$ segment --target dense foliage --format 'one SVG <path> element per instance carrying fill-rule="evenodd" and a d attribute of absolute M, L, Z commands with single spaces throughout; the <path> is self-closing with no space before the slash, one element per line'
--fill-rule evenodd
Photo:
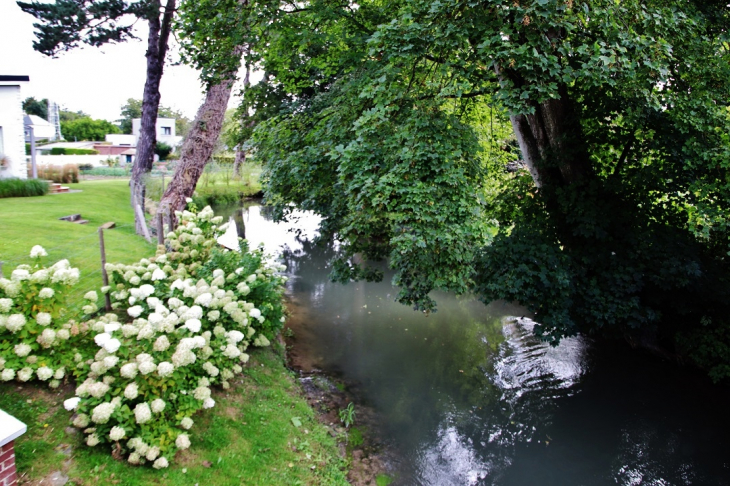
<path fill-rule="evenodd" d="M 69 121 L 61 121 L 61 130 L 63 135 L 66 140 L 81 141 L 85 140 L 92 141 L 104 141 L 107 134 L 113 134 L 120 133 L 119 127 L 106 120 L 98 120 L 88 117 L 84 117 Z"/>
<path fill-rule="evenodd" d="M 578 332 L 624 337 L 648 346 L 675 347 L 722 377 L 727 360 L 728 245 L 730 52 L 727 48 L 729 8 L 722 2 L 502 0 L 370 1 L 353 3 L 314 0 L 300 6 L 281 2 L 255 2 L 257 24 L 267 29 L 250 28 L 251 60 L 265 72 L 262 82 L 248 90 L 242 127 L 256 126 L 252 138 L 258 158 L 264 163 L 267 196 L 284 218 L 294 205 L 323 214 L 324 235 L 342 240 L 334 276 L 339 279 L 379 277 L 366 262 L 387 257 L 395 271 L 400 301 L 426 311 L 435 309 L 430 290 L 476 291 L 485 301 L 500 298 L 521 302 L 538 315 L 537 334 L 553 342 Z M 196 61 L 226 66 L 225 51 L 201 40 L 189 51 Z M 236 4 L 211 0 L 201 3 L 235 28 Z"/>
<path fill-rule="evenodd" d="M 132 120 L 136 118 L 141 118 L 142 114 L 142 100 L 139 99 L 129 98 L 125 104 L 121 108 L 121 117 L 117 122 L 123 134 L 132 134 Z M 181 136 L 185 136 L 189 130 L 190 120 L 179 111 L 162 105 L 158 106 L 158 117 L 175 119 L 176 131 L 176 135 Z"/>

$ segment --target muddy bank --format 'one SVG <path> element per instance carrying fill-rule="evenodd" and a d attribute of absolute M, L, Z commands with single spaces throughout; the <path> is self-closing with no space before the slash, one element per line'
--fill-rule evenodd
<path fill-rule="evenodd" d="M 290 299 L 287 304 L 291 314 L 283 333 L 283 338 L 287 352 L 287 366 L 298 374 L 298 381 L 309 404 L 317 413 L 320 421 L 330 428 L 330 434 L 339 441 L 341 455 L 350 461 L 349 482 L 355 486 L 372 486 L 387 484 L 395 484 L 397 458 L 388 443 L 380 427 L 382 422 L 373 408 L 366 403 L 358 392 L 358 384 L 347 382 L 340 377 L 324 373 L 318 366 L 319 358 L 303 345 L 307 340 L 296 338 L 307 332 L 307 326 L 302 325 L 307 319 L 306 310 Z M 355 411 L 355 417 L 352 425 L 346 428 L 339 414 L 352 403 Z"/>

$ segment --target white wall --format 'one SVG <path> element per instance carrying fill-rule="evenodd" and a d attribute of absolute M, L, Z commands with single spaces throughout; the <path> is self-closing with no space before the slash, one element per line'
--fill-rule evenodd
<path fill-rule="evenodd" d="M 25 150 L 23 113 L 22 109 L 21 86 L 22 82 L 1 82 L 0 87 L 0 126 L 2 130 L 2 152 L 10 158 L 9 168 L 0 169 L 0 178 L 18 177 L 23 179 L 27 178 L 27 172 L 25 158 Z"/>
<path fill-rule="evenodd" d="M 176 135 L 175 119 L 171 118 L 157 118 L 156 127 L 156 135 L 157 141 L 165 143 L 173 147 L 173 148 L 179 146 L 182 141 L 182 137 Z M 132 120 L 132 132 L 135 137 L 135 141 L 139 138 L 141 123 L 141 119 L 136 118 Z M 165 134 L 165 128 L 169 128 L 169 134 Z M 135 146 L 137 145 L 136 141 Z"/>
<path fill-rule="evenodd" d="M 107 134 L 105 138 L 106 142 L 110 142 L 114 145 L 128 145 L 132 147 L 136 146 L 136 137 L 131 134 Z"/>

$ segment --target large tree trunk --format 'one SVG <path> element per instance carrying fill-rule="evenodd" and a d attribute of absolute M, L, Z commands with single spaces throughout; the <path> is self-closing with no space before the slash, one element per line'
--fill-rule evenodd
<path fill-rule="evenodd" d="M 221 130 L 234 79 L 230 78 L 209 88 L 204 102 L 199 109 L 190 131 L 182 146 L 179 161 L 172 179 L 166 190 L 160 203 L 160 209 L 165 215 L 172 211 L 182 210 L 186 204 L 186 199 L 192 196 L 199 178 L 211 155 Z"/>
<path fill-rule="evenodd" d="M 146 54 L 147 62 L 147 73 L 143 97 L 140 133 L 130 182 L 132 206 L 139 205 L 144 213 L 145 184 L 143 178 L 152 168 L 156 143 L 156 125 L 160 96 L 159 87 L 162 76 L 176 0 L 167 0 L 162 20 L 159 14 L 160 4 L 159 0 L 151 1 L 149 20 L 148 46 Z M 142 225 L 147 224 L 136 215 L 135 222 L 137 234 L 143 234 Z"/>

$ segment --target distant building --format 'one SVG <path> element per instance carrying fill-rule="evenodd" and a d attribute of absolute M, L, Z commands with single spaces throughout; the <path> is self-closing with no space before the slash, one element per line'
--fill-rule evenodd
<path fill-rule="evenodd" d="M 24 116 L 22 107 L 21 86 L 30 81 L 28 76 L 0 75 L 0 178 L 14 177 L 27 179 L 27 166 L 25 154 L 24 135 Z"/>
<path fill-rule="evenodd" d="M 136 147 L 137 139 L 136 135 L 128 134 L 107 134 L 105 138 L 106 142 L 110 142 L 115 146 L 132 147 Z"/>
<path fill-rule="evenodd" d="M 36 140 L 55 140 L 56 132 L 55 126 L 40 116 L 24 114 L 25 136 L 25 142 L 30 144 L 30 128 L 32 127 L 34 136 Z"/>
<path fill-rule="evenodd" d="M 183 137 L 176 135 L 175 119 L 171 118 L 157 118 L 156 127 L 156 137 L 158 142 L 164 143 L 174 148 L 180 145 Z M 135 145 L 136 147 L 140 132 L 141 120 L 142 119 L 136 118 L 132 120 L 132 131 L 135 138 Z"/>

